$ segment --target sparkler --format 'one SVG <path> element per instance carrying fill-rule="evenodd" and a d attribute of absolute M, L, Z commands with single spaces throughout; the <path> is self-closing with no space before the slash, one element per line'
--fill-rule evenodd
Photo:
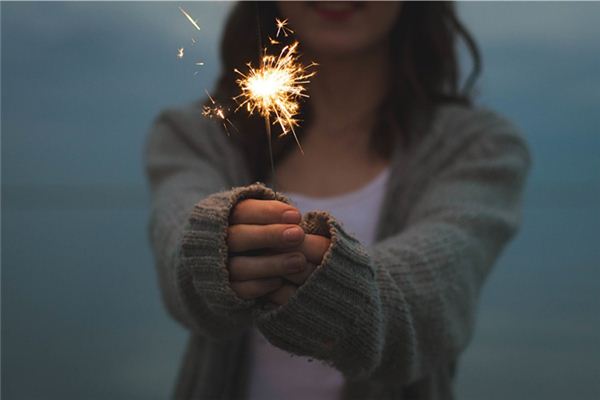
<path fill-rule="evenodd" d="M 252 67 L 251 62 L 247 64 L 248 72 L 244 74 L 237 69 L 233 70 L 241 77 L 236 81 L 242 92 L 233 99 L 239 104 L 235 112 L 244 106 L 250 115 L 257 113 L 264 118 L 268 139 L 271 167 L 274 176 L 274 167 L 271 137 L 271 125 L 278 125 L 281 129 L 279 137 L 284 136 L 291 132 L 302 154 L 304 153 L 295 131 L 299 124 L 297 116 L 300 110 L 299 100 L 304 97 L 308 97 L 305 86 L 316 72 L 308 70 L 318 64 L 312 63 L 306 67 L 300 63 L 297 51 L 299 43 L 295 41 L 290 45 L 285 45 L 277 56 L 267 54 L 267 48 L 263 49 L 260 67 L 256 68 Z M 221 106 L 206 92 L 212 105 L 203 105 L 202 116 L 220 120 L 225 131 L 229 136 L 228 124 L 237 129 L 227 116 L 228 109 Z M 286 37 L 295 32 L 287 26 L 287 19 L 281 20 L 276 18 L 276 39 L 281 34 Z M 201 30 L 198 24 L 184 8 L 178 7 L 180 11 L 196 29 Z M 181 59 L 184 55 L 184 48 L 178 48 L 177 57 Z M 270 45 L 279 45 L 279 41 L 269 37 Z M 198 66 L 204 66 L 202 61 L 194 63 Z M 192 37 L 192 45 L 196 44 L 196 39 Z"/>
<path fill-rule="evenodd" d="M 233 70 L 242 77 L 235 81 L 241 89 L 241 94 L 233 98 L 239 105 L 236 110 L 244 106 L 251 116 L 255 111 L 264 118 L 268 141 L 272 178 L 275 179 L 275 172 L 272 147 L 272 138 L 271 125 L 279 125 L 282 131 L 279 137 L 283 136 L 291 132 L 302 154 L 305 154 L 293 128 L 299 126 L 299 121 L 296 117 L 300 110 L 299 101 L 302 97 L 308 97 L 305 86 L 316 72 L 307 70 L 318 64 L 312 63 L 305 67 L 299 62 L 299 57 L 297 50 L 299 43 L 296 41 L 289 45 L 284 46 L 278 56 L 268 54 L 264 48 L 260 68 L 253 68 L 251 63 L 247 63 L 248 71 L 245 75 L 237 69 Z M 286 37 L 293 32 L 287 25 L 287 20 L 276 19 L 277 32 L 276 37 L 281 33 Z M 280 44 L 275 40 L 269 38 L 271 44 Z M 276 191 L 274 183 L 272 188 Z"/>
<path fill-rule="evenodd" d="M 254 68 L 248 63 L 249 72 L 245 74 L 236 69 L 235 70 L 241 77 L 237 82 L 243 92 L 234 98 L 239 104 L 238 109 L 245 106 L 250 115 L 256 112 L 265 119 L 269 141 L 271 137 L 271 118 L 273 118 L 273 125 L 279 125 L 282 131 L 280 137 L 292 132 L 301 152 L 303 151 L 295 132 L 294 128 L 299 125 L 299 121 L 296 117 L 299 111 L 299 99 L 308 96 L 304 85 L 310 83 L 309 79 L 317 72 L 307 70 L 317 64 L 313 63 L 305 67 L 299 62 L 297 53 L 298 41 L 284 47 L 278 56 L 269 55 L 265 53 L 262 58 L 260 68 Z"/>

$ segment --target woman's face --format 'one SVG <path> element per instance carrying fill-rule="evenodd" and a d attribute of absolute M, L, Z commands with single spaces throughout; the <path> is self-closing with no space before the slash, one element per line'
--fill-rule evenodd
<path fill-rule="evenodd" d="M 366 1 L 352 2 L 348 1 L 332 2 L 291 2 L 279 1 L 278 7 L 283 17 L 288 19 L 290 26 L 301 41 L 304 48 L 315 55 L 350 56 L 359 54 L 385 42 L 400 12 L 401 2 L 376 2 Z"/>

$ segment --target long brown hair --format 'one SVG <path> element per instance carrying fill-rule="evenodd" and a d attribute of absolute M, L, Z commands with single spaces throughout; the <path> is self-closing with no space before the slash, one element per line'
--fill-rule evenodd
<path fill-rule="evenodd" d="M 425 131 L 424 126 L 437 106 L 451 102 L 470 105 L 473 85 L 481 70 L 481 59 L 476 43 L 456 15 L 454 4 L 450 2 L 405 2 L 402 7 L 400 15 L 391 32 L 391 46 L 394 77 L 389 93 L 380 107 L 381 118 L 370 139 L 370 149 L 384 158 L 390 157 L 393 146 L 411 146 Z M 276 34 L 275 18 L 281 18 L 275 2 L 239 2 L 233 8 L 227 20 L 221 44 L 222 71 L 213 96 L 221 103 L 236 108 L 231 99 L 240 93 L 236 80 L 240 77 L 232 70 L 243 67 L 248 61 L 258 67 L 261 51 L 260 46 Z M 270 170 L 267 139 L 263 120 L 257 116 L 248 118 L 243 110 L 231 115 L 231 119 L 239 131 L 232 130 L 231 138 L 242 150 L 255 180 L 265 180 Z M 458 38 L 462 39 L 471 56 L 473 67 L 463 87 L 459 88 L 460 73 L 456 46 Z M 275 164 L 296 146 L 294 139 L 290 135 L 272 142 Z M 300 117 L 305 127 L 309 120 L 307 101 L 301 105 Z M 297 135 L 301 139 L 303 129 L 297 129 Z"/>

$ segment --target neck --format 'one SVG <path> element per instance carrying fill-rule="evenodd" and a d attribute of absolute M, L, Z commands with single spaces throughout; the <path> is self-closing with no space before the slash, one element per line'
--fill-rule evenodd
<path fill-rule="evenodd" d="M 356 56 L 343 58 L 337 57 L 317 57 L 316 60 L 319 64 L 316 75 L 310 85 L 311 109 L 313 114 L 311 125 L 324 132 L 332 134 L 341 133 L 347 133 L 351 130 L 367 131 L 373 122 L 376 110 L 386 94 L 389 85 L 390 63 L 389 53 L 387 43 Z"/>

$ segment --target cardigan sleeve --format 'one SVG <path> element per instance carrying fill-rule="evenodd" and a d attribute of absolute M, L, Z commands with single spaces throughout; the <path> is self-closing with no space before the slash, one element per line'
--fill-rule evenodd
<path fill-rule="evenodd" d="M 478 293 L 494 261 L 503 247 L 515 233 L 520 221 L 520 197 L 530 163 L 527 145 L 509 124 L 500 123 L 486 129 L 459 152 L 447 166 L 432 179 L 415 202 L 401 231 L 367 248 L 347 233 L 334 217 L 326 212 L 312 212 L 306 215 L 304 223 L 307 231 L 330 236 L 331 243 L 320 265 L 285 305 L 269 310 L 254 311 L 258 328 L 272 344 L 292 353 L 316 358 L 338 369 L 349 379 L 393 378 L 397 382 L 407 384 L 422 378 L 441 365 L 453 361 L 466 346 L 472 333 Z"/>
<path fill-rule="evenodd" d="M 156 265 L 163 302 L 172 316 L 187 328 L 215 339 L 223 339 L 239 333 L 252 323 L 251 308 L 256 301 L 240 299 L 229 286 L 229 276 L 226 267 L 228 255 L 226 241 L 229 214 L 235 203 L 246 197 L 287 200 L 260 184 L 241 185 L 244 179 L 237 177 L 244 166 L 237 164 L 241 158 L 227 142 L 225 134 L 200 118 L 198 111 L 165 111 L 156 119 L 146 143 L 145 168 L 151 191 L 152 199 L 148 231 Z"/>

